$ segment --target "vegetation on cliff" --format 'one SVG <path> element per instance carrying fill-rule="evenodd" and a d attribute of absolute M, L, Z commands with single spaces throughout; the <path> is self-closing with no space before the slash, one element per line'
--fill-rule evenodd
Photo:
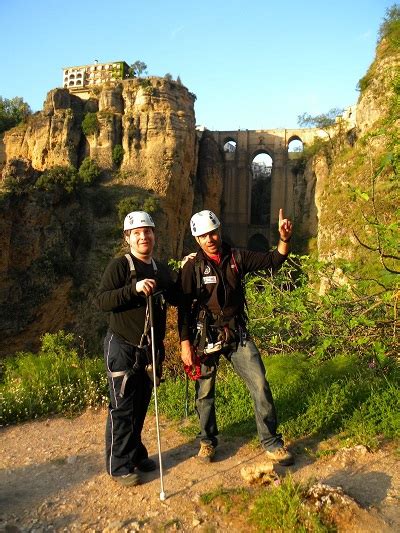
<path fill-rule="evenodd" d="M 0 134 L 16 126 L 27 119 L 31 112 L 30 106 L 20 97 L 15 97 L 11 99 L 4 98 L 0 96 Z"/>

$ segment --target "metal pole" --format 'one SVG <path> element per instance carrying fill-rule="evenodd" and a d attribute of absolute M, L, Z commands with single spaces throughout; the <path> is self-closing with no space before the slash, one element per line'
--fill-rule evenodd
<path fill-rule="evenodd" d="M 156 357 L 156 353 L 154 331 L 153 308 L 153 299 L 152 295 L 149 295 L 148 298 L 149 318 L 150 322 L 151 342 L 152 356 L 153 376 L 154 396 L 155 410 L 156 422 L 157 438 L 158 446 L 159 466 L 160 472 L 160 500 L 163 501 L 166 499 L 166 494 L 164 490 L 163 479 L 163 470 L 161 449 L 161 445 L 158 410 L 157 391 Z"/>

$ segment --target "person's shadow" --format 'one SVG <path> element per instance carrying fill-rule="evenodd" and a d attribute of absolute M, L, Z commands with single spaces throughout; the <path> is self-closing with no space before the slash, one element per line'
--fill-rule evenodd
<path fill-rule="evenodd" d="M 386 498 L 391 485 L 391 477 L 385 473 L 381 472 L 351 472 L 342 470 L 335 473 L 331 476 L 325 479 L 324 482 L 332 486 L 341 486 L 346 493 L 357 501 L 362 507 L 377 506 Z"/>

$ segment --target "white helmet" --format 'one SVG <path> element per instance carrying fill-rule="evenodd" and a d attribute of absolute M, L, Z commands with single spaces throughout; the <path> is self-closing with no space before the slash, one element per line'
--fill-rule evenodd
<path fill-rule="evenodd" d="M 200 236 L 204 234 L 212 231 L 216 229 L 220 226 L 220 222 L 215 214 L 211 211 L 207 210 L 204 210 L 197 213 L 192 216 L 190 222 L 191 232 L 194 237 Z"/>
<path fill-rule="evenodd" d="M 150 227 L 154 228 L 155 226 L 154 222 L 151 216 L 147 212 L 141 211 L 134 211 L 127 214 L 124 220 L 124 231 L 126 230 L 135 229 L 141 227 Z"/>

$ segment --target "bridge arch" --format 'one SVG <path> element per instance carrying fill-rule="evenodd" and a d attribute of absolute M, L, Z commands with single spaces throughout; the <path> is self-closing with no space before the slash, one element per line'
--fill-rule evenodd
<path fill-rule="evenodd" d="M 233 153 L 235 152 L 237 147 L 237 143 L 235 139 L 232 137 L 226 137 L 222 144 L 223 144 L 223 150 L 224 152 Z"/>
<path fill-rule="evenodd" d="M 293 135 L 288 139 L 287 144 L 287 150 L 289 153 L 298 152 L 302 152 L 304 149 L 304 143 L 302 139 L 297 135 Z"/>
<path fill-rule="evenodd" d="M 250 218 L 250 224 L 256 226 L 269 226 L 271 207 L 271 180 L 273 165 L 273 159 L 268 150 L 264 148 L 256 150 L 251 163 L 251 195 Z"/>

